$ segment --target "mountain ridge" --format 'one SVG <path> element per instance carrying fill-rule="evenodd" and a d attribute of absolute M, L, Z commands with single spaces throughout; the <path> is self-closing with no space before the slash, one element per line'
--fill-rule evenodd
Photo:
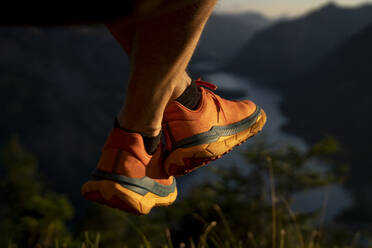
<path fill-rule="evenodd" d="M 281 85 L 285 85 L 285 91 L 284 101 L 281 108 L 289 120 L 283 130 L 302 136 L 311 142 L 317 140 L 326 134 L 336 137 L 344 147 L 343 162 L 350 164 L 351 171 L 347 186 L 353 194 L 355 204 L 352 209 L 345 211 L 341 217 L 349 224 L 363 225 L 371 229 L 372 218 L 365 216 L 372 216 L 372 204 L 365 200 L 365 196 L 372 194 L 372 184 L 369 178 L 372 173 L 369 163 L 370 157 L 370 141 L 372 137 L 372 117 L 368 114 L 372 105 L 372 100 L 370 94 L 372 90 L 372 64 L 371 60 L 372 54 L 372 23 L 359 33 L 347 39 L 314 69 Z M 303 87 L 292 87 L 300 83 Z"/>
<path fill-rule="evenodd" d="M 297 74 L 303 73 L 319 62 L 341 42 L 345 39 L 357 33 L 372 22 L 372 5 L 364 5 L 357 8 L 342 8 L 334 4 L 328 4 L 318 9 L 312 11 L 301 17 L 294 19 L 282 21 L 272 25 L 257 32 L 247 44 L 239 51 L 238 56 L 234 58 L 222 68 L 223 71 L 242 75 L 261 83 L 269 84 L 272 86 L 281 87 L 273 83 L 291 78 Z"/>

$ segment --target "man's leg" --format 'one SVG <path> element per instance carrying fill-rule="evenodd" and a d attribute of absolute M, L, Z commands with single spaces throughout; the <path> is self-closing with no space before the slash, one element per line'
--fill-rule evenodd
<path fill-rule="evenodd" d="M 101 158 L 91 179 L 83 185 L 82 193 L 86 199 L 126 211 L 138 214 L 147 214 L 153 207 L 170 205 L 175 201 L 177 194 L 176 182 L 173 176 L 168 175 L 164 169 L 163 149 L 159 142 L 161 125 L 165 108 L 169 101 L 181 95 L 191 81 L 185 72 L 186 67 L 192 55 L 205 23 L 211 12 L 216 0 L 201 0 L 181 8 L 172 8 L 170 12 L 167 5 L 168 11 L 161 10 L 152 12 L 150 6 L 140 5 L 151 1 L 144 1 L 138 5 L 133 19 L 107 23 L 108 27 L 124 49 L 129 54 L 131 69 L 126 102 L 117 117 L 119 121 L 111 131 L 102 151 Z M 159 1 L 173 4 L 178 1 L 160 0 Z"/>
<path fill-rule="evenodd" d="M 131 66 L 128 91 L 126 101 L 118 115 L 118 119 L 122 128 L 140 133 L 147 136 L 155 136 L 159 134 L 164 111 L 169 100 L 174 99 L 181 95 L 191 82 L 185 70 L 191 58 L 206 22 L 217 0 L 200 0 L 177 9 L 173 6 L 173 10 L 165 11 L 167 0 L 154 9 L 163 9 L 158 13 L 151 13 L 146 17 L 140 16 L 130 20 L 120 20 L 108 23 L 107 26 L 129 56 Z M 140 12 L 142 6 L 137 6 Z"/>

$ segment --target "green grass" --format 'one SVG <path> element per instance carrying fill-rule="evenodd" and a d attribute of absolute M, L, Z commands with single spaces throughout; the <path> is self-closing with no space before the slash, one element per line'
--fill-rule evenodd
<path fill-rule="evenodd" d="M 178 201 L 170 207 L 154 209 L 150 215 L 139 217 L 135 216 L 95 204 L 85 211 L 86 216 L 75 227 L 72 233 L 66 224 L 71 220 L 74 209 L 66 197 L 50 191 L 50 187 L 45 187 L 37 171 L 36 159 L 19 144 L 17 139 L 13 139 L 1 153 L 0 160 L 7 170 L 7 174 L 0 180 L 0 192 L 4 197 L 0 199 L 0 248 L 122 248 L 126 247 L 163 248 L 189 247 L 194 248 L 359 248 L 365 248 L 369 237 L 368 232 L 355 233 L 350 231 L 345 227 L 324 222 L 327 208 L 327 196 L 321 209 L 307 213 L 296 212 L 291 209 L 294 194 L 319 187 L 326 187 L 336 183 L 342 183 L 347 171 L 333 160 L 333 155 L 340 149 L 334 140 L 328 138 L 305 151 L 301 151 L 291 146 L 284 146 L 274 150 L 270 149 L 263 144 L 257 144 L 246 152 L 248 172 L 241 168 L 232 166 L 227 169 L 209 166 L 214 175 L 213 180 L 206 180 L 203 184 L 195 186 L 184 199 Z M 326 166 L 321 172 L 308 165 L 310 161 L 327 161 L 319 164 Z"/>

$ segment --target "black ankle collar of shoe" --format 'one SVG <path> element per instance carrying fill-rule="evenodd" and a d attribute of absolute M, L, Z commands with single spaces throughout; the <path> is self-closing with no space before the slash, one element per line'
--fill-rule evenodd
<path fill-rule="evenodd" d="M 196 110 L 199 105 L 199 104 L 201 97 L 201 92 L 195 81 L 193 81 L 176 100 L 184 106 L 192 110 Z"/>
<path fill-rule="evenodd" d="M 154 154 L 160 142 L 162 133 L 160 130 L 160 133 L 156 136 L 146 136 L 140 133 L 139 134 L 142 136 L 146 152 L 150 155 Z M 138 132 L 122 128 L 117 118 L 115 118 L 114 123 L 114 128 L 118 128 L 126 132 L 131 133 L 139 133 Z"/>

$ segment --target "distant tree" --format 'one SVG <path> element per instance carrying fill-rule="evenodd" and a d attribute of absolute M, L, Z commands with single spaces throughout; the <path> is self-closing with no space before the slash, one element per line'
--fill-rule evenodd
<path fill-rule="evenodd" d="M 42 183 L 42 179 L 37 170 L 37 162 L 34 156 L 23 148 L 17 137 L 12 137 L 4 148 L 0 151 L 0 166 L 2 170 L 2 174 L 0 178 L 0 220 L 0 247 L 8 247 L 9 243 L 22 247 L 35 247 L 39 245 L 43 247 L 54 247 L 55 243 L 60 240 L 67 242 L 71 239 L 65 223 L 73 217 L 73 208 L 66 197 L 52 192 L 46 185 Z"/>

